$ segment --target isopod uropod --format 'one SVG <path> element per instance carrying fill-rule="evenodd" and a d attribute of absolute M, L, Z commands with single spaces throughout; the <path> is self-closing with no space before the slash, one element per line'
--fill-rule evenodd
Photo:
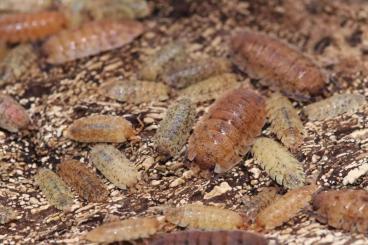
<path fill-rule="evenodd" d="M 244 88 L 238 88 L 230 91 L 226 93 L 215 102 L 210 108 L 208 112 L 195 126 L 194 131 L 189 140 L 188 159 L 195 162 L 203 169 L 211 168 L 215 166 L 215 172 L 220 173 L 225 172 L 235 166 L 248 151 L 254 140 L 260 133 L 265 121 L 265 102 L 262 96 L 250 89 Z"/>
<path fill-rule="evenodd" d="M 58 172 L 59 176 L 69 185 L 83 198 L 91 202 L 101 202 L 107 199 L 108 192 L 101 180 L 84 165 L 79 162 L 75 160 L 67 160 L 58 165 L 59 168 Z"/>
<path fill-rule="evenodd" d="M 12 98 L 9 96 L 4 94 L 0 94 L 0 128 L 6 129 L 10 132 L 17 132 L 21 129 L 25 128 L 29 125 L 30 121 L 30 119 L 28 115 L 26 110 L 17 102 Z"/>
<path fill-rule="evenodd" d="M 64 27 L 66 23 L 66 19 L 61 13 L 54 11 L 42 11 L 44 12 L 32 13 L 22 13 L 8 14 L 0 17 L 0 39 L 4 40 L 11 43 L 30 41 L 41 39 L 58 32 Z"/>
<path fill-rule="evenodd" d="M 104 142 L 119 143 L 124 142 L 127 140 L 132 140 L 137 139 L 136 132 L 132 126 L 130 122 L 123 118 L 118 116 L 96 115 L 84 117 L 73 122 L 64 133 L 64 136 L 73 140 L 81 142 Z"/>
<path fill-rule="evenodd" d="M 296 99 L 300 95 L 316 94 L 324 87 L 326 79 L 322 71 L 312 60 L 305 56 L 300 52 L 284 43 L 276 39 L 261 33 L 249 31 L 244 31 L 234 35 L 231 39 L 230 43 L 234 63 L 249 74 L 252 78 L 260 78 L 269 86 L 275 90 L 280 90 L 289 95 L 295 95 Z"/>
<path fill-rule="evenodd" d="M 241 228 L 246 228 L 248 221 L 246 217 L 234 211 L 213 206 L 208 206 L 196 204 L 189 204 L 179 207 L 169 208 L 165 210 L 164 214 L 167 221 L 181 227 L 187 227 L 193 229 L 216 230 L 222 229 L 227 230 L 231 230 Z"/>
<path fill-rule="evenodd" d="M 291 189 L 300 187 L 304 185 L 305 179 L 305 175 L 301 163 L 293 156 L 288 151 L 288 150 L 275 141 L 271 139 L 262 137 L 256 139 L 252 148 L 252 152 L 253 156 L 256 161 L 270 176 L 273 179 L 279 184 Z"/>
<path fill-rule="evenodd" d="M 130 20 L 115 21 L 111 20 L 103 20 L 101 21 L 96 21 L 84 24 L 83 26 L 78 29 L 70 30 L 65 30 L 51 37 L 44 43 L 42 48 L 44 52 L 48 57 L 47 61 L 52 64 L 58 64 L 97 54 L 101 52 L 117 48 L 127 44 L 132 41 L 142 33 L 144 29 L 142 24 L 136 21 Z"/>
<path fill-rule="evenodd" d="M 93 163 L 100 172 L 112 183 L 119 188 L 124 189 L 128 187 L 132 186 L 137 183 L 139 175 L 138 171 L 135 167 L 119 150 L 112 146 L 103 144 L 98 144 L 92 148 L 90 154 L 90 158 Z"/>
<path fill-rule="evenodd" d="M 368 192 L 364 190 L 330 190 L 317 193 L 313 198 L 313 206 L 317 213 L 317 220 L 322 223 L 326 223 L 335 228 L 342 229 L 346 231 L 357 232 L 366 234 L 368 230 Z"/>

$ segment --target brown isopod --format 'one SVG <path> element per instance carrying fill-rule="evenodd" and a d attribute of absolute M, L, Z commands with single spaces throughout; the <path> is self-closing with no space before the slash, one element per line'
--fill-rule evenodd
<path fill-rule="evenodd" d="M 285 97 L 279 93 L 274 93 L 266 102 L 266 106 L 267 116 L 271 124 L 271 131 L 276 134 L 276 135 L 284 145 L 290 149 L 295 150 L 303 143 L 304 135 L 304 128 L 302 123 L 299 117 L 297 112 L 290 101 Z"/>
<path fill-rule="evenodd" d="M 215 102 L 210 108 L 208 112 L 195 126 L 194 131 L 189 140 L 188 159 L 195 162 L 201 169 L 215 168 L 215 173 L 222 173 L 227 171 L 236 165 L 249 150 L 254 141 L 255 137 L 259 135 L 264 124 L 266 115 L 265 108 L 265 102 L 262 96 L 251 89 L 247 88 L 238 88 L 230 91 L 226 93 Z"/>
<path fill-rule="evenodd" d="M 316 94 L 324 87 L 326 78 L 322 71 L 311 59 L 304 55 L 296 49 L 291 47 L 277 39 L 258 32 L 248 31 L 244 31 L 238 33 L 231 38 L 230 43 L 234 63 L 241 69 L 248 73 L 252 78 L 261 78 L 266 84 L 275 90 L 280 90 L 289 95 L 294 95 L 296 99 L 309 94 Z"/>
<path fill-rule="evenodd" d="M 158 83 L 145 81 L 124 81 L 117 79 L 113 78 L 108 81 L 100 86 L 100 93 L 103 95 L 119 101 L 135 104 L 145 103 L 149 102 L 165 100 L 169 98 L 169 94 L 170 88 L 166 85 L 162 83 Z"/>
<path fill-rule="evenodd" d="M 124 142 L 128 140 L 134 140 L 138 139 L 136 132 L 132 126 L 130 122 L 123 118 L 118 116 L 98 115 L 93 115 L 91 116 L 83 117 L 73 122 L 64 133 L 64 136 L 70 139 L 81 142 L 102 142 L 119 143 Z"/>
<path fill-rule="evenodd" d="M 14 209 L 10 207 L 4 206 L 0 204 L 0 224 L 2 225 L 7 223 L 17 218 L 18 212 L 14 210 Z"/>
<path fill-rule="evenodd" d="M 17 132 L 21 129 L 23 129 L 27 127 L 30 123 L 30 119 L 28 115 L 26 110 L 16 101 L 9 96 L 8 95 L 0 94 L 0 128 L 6 129 L 10 132 Z"/>
<path fill-rule="evenodd" d="M 159 222 L 157 218 L 141 217 L 143 218 L 132 218 L 120 221 L 111 222 L 101 225 L 89 232 L 85 235 L 85 239 L 92 242 L 105 243 L 109 243 L 119 241 L 126 241 L 135 240 L 141 238 L 146 238 L 158 232 L 161 227 L 161 223 Z"/>
<path fill-rule="evenodd" d="M 225 59 L 219 58 L 209 58 L 205 59 L 201 59 L 197 60 L 185 59 L 174 62 L 166 68 L 162 74 L 162 80 L 167 84 L 172 87 L 177 88 L 184 88 L 190 85 L 195 83 L 206 79 L 212 76 L 221 74 L 230 71 L 231 67 L 229 62 Z"/>
<path fill-rule="evenodd" d="M 248 221 L 246 217 L 234 211 L 213 206 L 209 206 L 196 204 L 189 204 L 179 207 L 167 208 L 164 213 L 167 221 L 180 227 L 187 227 L 191 229 L 218 230 L 220 229 L 231 230 L 242 228 L 246 228 Z"/>
<path fill-rule="evenodd" d="M 58 64 L 97 54 L 101 52 L 117 48 L 127 44 L 131 42 L 142 33 L 144 29 L 142 24 L 136 21 L 130 20 L 112 21 L 114 20 L 101 20 L 103 21 L 98 21 L 87 23 L 78 29 L 70 30 L 65 30 L 51 37 L 43 44 L 42 48 L 44 52 L 48 57 L 47 61 L 52 64 Z"/>
<path fill-rule="evenodd" d="M 313 206 L 317 213 L 317 220 L 322 223 L 327 224 L 335 228 L 353 232 L 366 234 L 368 231 L 368 192 L 364 190 L 330 190 L 317 193 L 313 198 Z"/>
<path fill-rule="evenodd" d="M 362 105 L 366 104 L 365 96 L 357 94 L 350 94 L 344 93 L 346 94 L 339 94 L 318 102 L 309 105 L 304 108 L 304 112 L 309 117 L 307 118 L 313 121 L 316 120 L 323 120 L 333 118 L 341 114 L 346 113 L 352 114 L 357 111 Z"/>
<path fill-rule="evenodd" d="M 0 39 L 7 41 L 5 42 L 14 43 L 20 42 L 31 41 L 41 39 L 58 32 L 66 25 L 66 19 L 61 13 L 53 11 L 42 11 L 44 12 L 32 13 L 21 13 L 11 14 L 5 15 L 0 17 Z"/>
<path fill-rule="evenodd" d="M 307 206 L 312 199 L 312 194 L 318 189 L 317 185 L 313 184 L 288 191 L 287 193 L 276 200 L 270 205 L 261 211 L 257 216 L 256 221 L 256 225 L 260 228 L 269 230 L 278 227 L 292 218 L 297 215 L 297 213 Z"/>
<path fill-rule="evenodd" d="M 106 200 L 108 196 L 108 192 L 106 188 L 100 179 L 83 164 L 75 160 L 70 160 L 62 162 L 58 167 L 59 167 L 58 173 L 61 178 L 70 186 L 83 198 L 91 202 L 102 202 Z"/>
<path fill-rule="evenodd" d="M 189 137 L 191 129 L 194 123 L 196 114 L 195 107 L 191 101 L 191 100 L 187 98 L 183 98 L 174 105 L 167 110 L 166 114 L 164 119 L 160 122 L 159 127 L 155 135 L 153 140 L 155 144 L 157 150 L 163 155 L 176 156 L 180 151 L 183 147 L 187 141 Z"/>
<path fill-rule="evenodd" d="M 267 239 L 263 235 L 251 232 L 243 231 L 186 231 L 182 232 L 177 232 L 169 234 L 165 234 L 158 237 L 149 243 L 152 245 L 206 245 L 204 244 L 211 245 L 209 244 L 216 245 L 267 245 L 268 243 Z"/>

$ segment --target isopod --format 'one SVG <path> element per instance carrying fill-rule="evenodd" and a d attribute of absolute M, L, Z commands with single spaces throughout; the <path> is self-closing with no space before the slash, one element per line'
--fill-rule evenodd
<path fill-rule="evenodd" d="M 154 137 L 154 142 L 157 150 L 163 155 L 176 156 L 184 146 L 186 142 L 189 137 L 191 129 L 194 123 L 196 114 L 195 107 L 189 99 L 185 98 L 177 101 L 177 103 L 171 107 L 167 111 L 164 119 L 160 122 L 159 127 Z"/>
<path fill-rule="evenodd" d="M 93 163 L 100 172 L 112 183 L 119 188 L 124 189 L 128 187 L 132 186 L 137 183 L 139 175 L 138 171 L 135 167 L 119 150 L 114 147 L 110 145 L 102 144 L 98 144 L 92 148 L 90 154 L 90 158 Z"/>
<path fill-rule="evenodd" d="M 257 195 L 251 197 L 247 200 L 243 201 L 244 205 L 243 209 L 244 209 L 245 213 L 249 219 L 252 223 L 254 222 L 258 213 L 268 206 L 278 198 L 281 196 L 277 193 L 277 189 L 274 187 L 266 187 L 261 190 Z"/>
<path fill-rule="evenodd" d="M 316 120 L 323 120 L 333 118 L 341 114 L 346 113 L 352 114 L 358 110 L 362 105 L 366 104 L 366 100 L 363 95 L 355 94 L 350 94 L 344 93 L 346 94 L 338 94 L 326 99 L 309 105 L 304 108 L 304 111 L 308 118 L 313 121 Z"/>
<path fill-rule="evenodd" d="M 64 16 L 60 13 L 55 11 L 42 11 L 44 12 L 30 13 L 22 13 L 8 14 L 0 17 L 0 39 L 10 43 L 13 43 L 39 40 L 58 32 L 66 25 L 66 20 Z"/>
<path fill-rule="evenodd" d="M 122 20 L 120 21 L 106 20 L 96 21 L 84 24 L 83 26 L 78 29 L 70 30 L 65 30 L 51 37 L 43 44 L 42 48 L 44 52 L 48 57 L 47 61 L 52 64 L 58 64 L 97 54 L 101 52 L 117 48 L 127 44 L 131 42 L 143 32 L 143 25 L 139 22 L 131 20 Z"/>
<path fill-rule="evenodd" d="M 271 124 L 271 131 L 276 134 L 276 135 L 284 145 L 290 149 L 294 150 L 298 148 L 302 144 L 304 136 L 304 128 L 302 123 L 299 117 L 297 112 L 290 101 L 285 97 L 279 93 L 274 93 L 266 102 L 266 106 L 267 116 Z"/>
<path fill-rule="evenodd" d="M 181 232 L 177 232 L 169 234 L 165 234 L 160 236 L 153 240 L 150 244 L 153 245 L 202 245 L 206 244 L 221 245 L 234 245 L 238 244 L 249 245 L 267 245 L 268 243 L 267 239 L 263 235 L 251 232 L 243 231 L 185 231 Z"/>
<path fill-rule="evenodd" d="M 0 204 L 0 224 L 2 225 L 7 223 L 17 218 L 18 214 L 18 212 L 14 210 L 14 209 L 10 207 L 4 206 Z"/>
<path fill-rule="evenodd" d="M 218 98 L 222 94 L 229 90 L 236 88 L 240 85 L 237 81 L 235 74 L 229 73 L 225 73 L 223 74 L 214 76 L 199 82 L 179 91 L 179 95 L 182 97 L 187 97 L 191 99 L 195 103 L 202 102 Z"/>
<path fill-rule="evenodd" d="M 252 78 L 261 78 L 266 84 L 275 90 L 281 90 L 287 94 L 294 95 L 297 99 L 299 95 L 317 94 L 324 86 L 326 79 L 320 68 L 309 58 L 305 56 L 300 52 L 284 43 L 276 39 L 261 33 L 249 31 L 245 31 L 235 34 L 231 39 L 230 44 L 234 63 L 241 69 L 248 73 Z"/>
<path fill-rule="evenodd" d="M 13 12 L 34 12 L 46 9 L 49 7 L 53 4 L 53 0 L 26 0 L 28 1 L 20 0 L 1 0 L 0 3 L 0 11 Z"/>
<path fill-rule="evenodd" d="M 167 221 L 180 227 L 187 227 L 191 229 L 216 230 L 222 229 L 227 230 L 232 230 L 242 228 L 246 228 L 248 221 L 246 217 L 234 211 L 213 206 L 209 206 L 196 204 L 188 204 L 180 207 L 168 208 L 164 212 L 165 217 Z"/>
<path fill-rule="evenodd" d="M 6 129 L 10 132 L 17 132 L 21 129 L 23 129 L 27 127 L 30 123 L 30 119 L 27 112 L 19 103 L 9 96 L 4 94 L 0 94 L 0 128 Z"/>
<path fill-rule="evenodd" d="M 37 59 L 37 55 L 31 45 L 27 44 L 22 44 L 9 51 L 0 64 L 0 84 L 9 83 L 13 83 L 29 70 L 34 63 L 35 63 Z"/>
<path fill-rule="evenodd" d="M 52 171 L 45 168 L 41 168 L 38 172 L 35 177 L 35 181 L 50 204 L 56 207 L 57 209 L 66 211 L 70 210 L 73 203 L 73 195 L 67 186 L 61 178 Z"/>
<path fill-rule="evenodd" d="M 103 243 L 109 243 L 119 241 L 126 241 L 135 240 L 141 238 L 146 238 L 158 232 L 161 227 L 161 223 L 159 222 L 157 218 L 143 217 L 138 218 L 132 218 L 120 221 L 117 221 L 104 224 L 101 225 L 89 232 L 85 235 L 85 239 L 92 242 Z"/>
<path fill-rule="evenodd" d="M 170 43 L 163 47 L 145 62 L 140 72 L 140 77 L 143 79 L 153 81 L 161 74 L 166 66 L 171 62 L 179 57 L 181 57 L 185 55 L 185 48 L 184 43 L 180 42 L 181 41 L 178 41 Z"/>
<path fill-rule="evenodd" d="M 108 192 L 106 188 L 99 178 L 86 167 L 86 166 L 75 160 L 70 160 L 62 162 L 59 166 L 58 175 L 70 186 L 83 198 L 91 202 L 102 202 L 106 200 L 108 195 Z"/>
<path fill-rule="evenodd" d="M 300 162 L 285 148 L 277 142 L 271 139 L 263 137 L 259 137 L 261 138 L 257 138 L 251 150 L 254 158 L 259 165 L 266 171 L 271 178 L 275 180 L 278 184 L 282 185 L 287 188 L 292 189 L 300 187 L 304 185 L 305 179 L 305 174 L 302 166 Z"/>
<path fill-rule="evenodd" d="M 118 116 L 98 115 L 94 115 L 90 116 L 84 117 L 73 122 L 67 129 L 64 134 L 67 138 L 77 141 L 82 142 L 104 142 L 119 143 L 124 142 L 128 140 L 133 140 L 137 139 L 136 132 L 132 126 L 130 122 L 123 118 Z"/>
<path fill-rule="evenodd" d="M 104 83 L 100 86 L 100 93 L 103 95 L 119 101 L 135 104 L 157 101 L 161 101 L 165 100 L 169 98 L 169 94 L 170 88 L 166 85 L 162 83 L 158 83 L 145 81 L 132 81 L 134 80 L 127 81 L 119 80 L 114 78 Z"/>
<path fill-rule="evenodd" d="M 162 74 L 162 80 L 167 84 L 172 87 L 177 88 L 184 88 L 190 85 L 195 83 L 206 79 L 212 76 L 221 74 L 230 71 L 230 64 L 227 60 L 220 58 L 206 58 L 208 59 L 190 60 L 187 59 L 174 62 L 165 69 Z"/>
<path fill-rule="evenodd" d="M 331 226 L 338 229 L 366 234 L 368 230 L 368 192 L 364 190 L 330 190 L 328 191 L 324 191 L 317 194 L 313 197 L 313 206 L 317 213 L 317 220 L 324 224 L 326 223 Z"/>
<path fill-rule="evenodd" d="M 290 189 L 287 193 L 276 200 L 270 205 L 261 211 L 257 216 L 256 221 L 256 225 L 261 228 L 267 229 L 267 230 L 275 228 L 281 225 L 297 215 L 297 213 L 307 206 L 312 199 L 312 194 L 317 190 L 317 186 L 314 184 L 306 186 L 291 190 Z"/>
<path fill-rule="evenodd" d="M 215 168 L 215 173 L 223 173 L 235 166 L 248 151 L 254 140 L 260 133 L 265 121 L 266 114 L 265 109 L 265 102 L 262 96 L 251 89 L 247 88 L 240 88 L 229 91 L 215 101 L 209 110 L 195 126 L 194 131 L 189 140 L 188 159 L 195 162 L 201 169 Z"/>

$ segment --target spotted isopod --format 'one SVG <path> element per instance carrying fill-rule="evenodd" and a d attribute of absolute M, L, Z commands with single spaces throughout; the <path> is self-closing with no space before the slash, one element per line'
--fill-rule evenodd
<path fill-rule="evenodd" d="M 21 129 L 23 129 L 27 127 L 30 123 L 30 119 L 28 115 L 26 110 L 17 102 L 12 98 L 9 96 L 4 94 L 0 94 L 0 128 L 6 129 L 10 132 L 17 132 Z"/>

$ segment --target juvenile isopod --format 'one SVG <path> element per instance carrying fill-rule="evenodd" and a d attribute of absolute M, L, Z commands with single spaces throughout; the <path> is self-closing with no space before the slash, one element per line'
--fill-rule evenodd
<path fill-rule="evenodd" d="M 18 212 L 14 210 L 14 209 L 10 207 L 4 206 L 0 204 L 0 224 L 2 225 L 7 223 L 17 218 Z"/>
<path fill-rule="evenodd" d="M 368 231 L 368 192 L 364 190 L 331 190 L 327 191 L 324 191 L 317 194 L 313 197 L 313 206 L 317 213 L 317 220 L 325 224 L 326 222 L 329 226 L 347 231 L 356 232 L 366 234 Z"/>
<path fill-rule="evenodd" d="M 285 97 L 279 93 L 274 93 L 266 102 L 267 116 L 271 124 L 271 131 L 276 134 L 276 135 L 284 145 L 290 149 L 294 150 L 298 148 L 302 144 L 304 136 L 304 128 L 302 123 L 299 117 L 297 112 L 290 101 Z"/>
<path fill-rule="evenodd" d="M 167 84 L 172 87 L 177 88 L 184 88 L 190 85 L 195 83 L 206 79 L 212 76 L 217 75 L 224 73 L 229 72 L 231 67 L 229 62 L 225 59 L 219 58 L 208 58 L 206 59 L 191 60 L 185 59 L 175 62 L 174 62 L 165 69 L 162 74 L 162 80 Z"/>
<path fill-rule="evenodd" d="M 50 204 L 56 207 L 57 209 L 66 211 L 70 210 L 73 203 L 73 195 L 68 187 L 61 178 L 52 171 L 45 168 L 41 168 L 38 172 L 35 177 L 35 181 Z"/>
<path fill-rule="evenodd" d="M 67 138 L 77 141 L 82 142 L 104 142 L 119 143 L 124 142 L 128 140 L 132 140 L 137 139 L 136 132 L 132 126 L 130 122 L 123 118 L 118 116 L 98 115 L 94 115 L 90 116 L 84 117 L 73 122 L 67 129 L 64 134 Z"/>
<path fill-rule="evenodd" d="M 108 192 L 102 181 L 83 164 L 75 160 L 69 160 L 63 162 L 58 166 L 59 168 L 58 173 L 61 178 L 70 186 L 83 198 L 91 202 L 102 202 L 106 200 L 108 196 Z"/>
<path fill-rule="evenodd" d="M 124 189 L 128 187 L 132 186 L 137 183 L 139 176 L 139 172 L 135 167 L 119 150 L 114 147 L 110 145 L 102 144 L 98 144 L 92 148 L 90 154 L 90 158 L 93 163 L 100 172 L 112 183 L 119 188 Z"/>
<path fill-rule="evenodd" d="M 0 84 L 9 83 L 13 83 L 29 70 L 31 66 L 35 63 L 37 59 L 37 55 L 34 50 L 30 44 L 22 44 L 9 51 L 8 53 L 0 63 Z"/>
<path fill-rule="evenodd" d="M 240 88 L 229 91 L 215 101 L 209 110 L 195 126 L 194 131 L 189 140 L 188 159 L 195 162 L 201 169 L 215 168 L 215 173 L 223 173 L 235 166 L 248 151 L 254 140 L 260 133 L 265 121 L 266 114 L 265 109 L 265 102 L 262 96 L 258 94 L 254 91 L 248 88 Z"/>
<path fill-rule="evenodd" d="M 304 108 L 304 111 L 308 118 L 313 121 L 316 120 L 323 120 L 336 117 L 337 116 L 344 113 L 348 113 L 351 114 L 357 111 L 362 105 L 366 104 L 366 100 L 363 95 L 355 94 L 350 94 L 344 93 L 346 94 L 338 94 L 326 99 L 309 105 Z"/>
<path fill-rule="evenodd" d="M 0 128 L 6 129 L 10 132 L 17 132 L 21 129 L 23 129 L 27 127 L 30 123 L 30 119 L 27 112 L 19 103 L 9 96 L 4 94 L 0 94 Z"/>
<path fill-rule="evenodd" d="M 117 221 L 104 224 L 101 225 L 86 234 L 85 237 L 88 241 L 102 243 L 109 243 L 119 241 L 126 241 L 135 240 L 141 238 L 146 238 L 158 232 L 161 227 L 161 223 L 159 222 L 157 218 L 142 217 L 140 218 L 132 218 L 120 221 Z"/>
<path fill-rule="evenodd" d="M 276 200 L 270 205 L 261 211 L 257 216 L 256 221 L 256 225 L 261 228 L 267 229 L 267 230 L 275 228 L 281 225 L 297 215 L 297 213 L 307 206 L 312 199 L 312 194 L 318 189 L 315 184 L 310 185 L 288 191 L 287 193 Z"/>
<path fill-rule="evenodd" d="M 282 185 L 287 188 L 292 189 L 300 187 L 304 185 L 305 179 L 305 174 L 303 170 L 302 164 L 285 148 L 277 142 L 271 139 L 263 137 L 259 137 L 261 138 L 257 138 L 251 150 L 254 158 L 259 165 L 266 171 L 271 178 L 275 180 L 278 184 Z"/>
<path fill-rule="evenodd" d="M 240 85 L 237 81 L 235 74 L 229 73 L 225 73 L 223 74 L 214 76 L 199 82 L 179 91 L 179 95 L 182 97 L 187 97 L 191 99 L 195 103 L 202 102 L 218 98 L 222 94 L 229 90 L 236 88 Z"/>
<path fill-rule="evenodd" d="M 168 44 L 163 47 L 152 56 L 148 58 L 148 59 L 144 64 L 140 72 L 140 77 L 145 80 L 154 81 L 163 71 L 168 64 L 174 60 L 185 55 L 185 44 L 179 41 L 177 41 Z"/>
<path fill-rule="evenodd" d="M 55 11 L 42 11 L 44 12 L 30 13 L 20 13 L 10 14 L 4 15 L 0 17 L 0 39 L 10 43 L 13 43 L 29 41 L 33 41 L 41 39 L 58 32 L 65 26 L 66 20 L 64 16 L 60 13 Z"/>
<path fill-rule="evenodd" d="M 166 234 L 159 236 L 153 240 L 150 244 L 153 245 L 206 245 L 204 244 L 211 245 L 259 245 L 267 245 L 268 243 L 267 239 L 263 235 L 251 232 L 243 231 L 185 231 L 181 232 L 177 232 L 169 234 Z"/>
<path fill-rule="evenodd" d="M 167 208 L 164 213 L 165 217 L 167 221 L 180 227 L 186 227 L 192 229 L 215 230 L 232 230 L 242 228 L 246 228 L 248 221 L 246 217 L 234 211 L 213 206 L 209 206 L 196 204 L 189 204 L 179 207 Z"/>
<path fill-rule="evenodd" d="M 65 30 L 51 37 L 43 44 L 42 48 L 44 52 L 48 57 L 47 61 L 52 64 L 58 64 L 97 54 L 101 52 L 117 48 L 127 44 L 131 42 L 143 32 L 143 25 L 137 21 L 129 20 L 114 21 L 112 20 L 103 20 L 101 21 L 96 21 L 85 24 L 78 29 L 70 30 Z"/>
<path fill-rule="evenodd" d="M 195 107 L 189 99 L 185 98 L 177 101 L 177 103 L 168 109 L 166 113 L 165 118 L 160 122 L 159 127 L 154 137 L 154 141 L 156 148 L 160 153 L 164 155 L 168 155 L 173 157 L 177 155 L 183 147 L 187 141 L 189 137 L 191 129 L 194 123 L 196 114 Z"/>
<path fill-rule="evenodd" d="M 309 58 L 305 56 L 300 52 L 286 44 L 276 39 L 261 33 L 249 31 L 245 31 L 235 34 L 231 39 L 230 44 L 232 51 L 233 62 L 241 69 L 247 72 L 252 78 L 260 78 L 269 86 L 275 90 L 280 90 L 289 95 L 301 95 L 316 94 L 324 87 L 326 79 L 320 68 Z"/>
<path fill-rule="evenodd" d="M 252 223 L 254 222 L 258 213 L 268 206 L 278 198 L 282 195 L 277 194 L 277 189 L 274 187 L 266 187 L 261 190 L 257 195 L 251 197 L 247 200 L 243 201 L 244 205 L 243 209 L 244 209 L 245 213 L 249 219 Z"/>
<path fill-rule="evenodd" d="M 166 85 L 162 83 L 151 82 L 145 81 L 132 81 L 134 80 L 126 81 L 120 80 L 114 78 L 101 85 L 100 90 L 101 94 L 111 98 L 119 101 L 131 103 L 136 104 L 144 103 L 156 101 L 161 101 L 165 100 L 169 98 L 169 94 L 170 88 Z"/>

